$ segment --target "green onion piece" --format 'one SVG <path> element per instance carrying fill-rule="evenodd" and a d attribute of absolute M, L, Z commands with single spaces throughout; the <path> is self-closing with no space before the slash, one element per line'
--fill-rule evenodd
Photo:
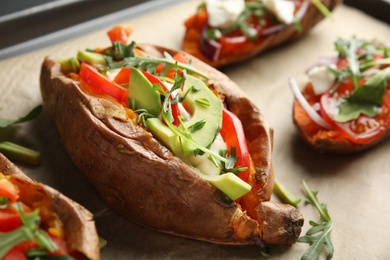
<path fill-rule="evenodd" d="M 287 203 L 296 207 L 299 203 L 301 200 L 301 199 L 297 197 L 292 193 L 278 181 L 275 178 L 274 183 L 274 187 L 273 191 L 275 195 L 279 197 L 284 203 Z"/>
<path fill-rule="evenodd" d="M 319 0 L 311 0 L 312 4 L 316 6 L 317 8 L 325 17 L 330 18 L 332 17 L 331 13 L 327 7 Z"/>
<path fill-rule="evenodd" d="M 39 152 L 17 144 L 10 142 L 6 141 L 4 142 L 0 142 L 0 152 L 1 152 L 7 157 L 11 159 L 16 160 L 27 163 L 33 165 L 39 165 L 40 163 L 40 154 Z"/>

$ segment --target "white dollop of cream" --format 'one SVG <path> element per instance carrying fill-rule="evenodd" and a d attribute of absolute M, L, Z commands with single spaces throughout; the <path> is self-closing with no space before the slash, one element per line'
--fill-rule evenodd
<path fill-rule="evenodd" d="M 189 159 L 190 163 L 199 170 L 205 174 L 210 175 L 219 175 L 221 170 L 221 168 L 216 166 L 208 157 L 210 156 L 207 154 L 203 154 L 201 155 L 195 156 L 191 156 Z M 227 146 L 222 137 L 220 134 L 218 134 L 209 149 L 214 152 L 218 154 L 220 150 L 226 150 Z"/>
<path fill-rule="evenodd" d="M 245 0 L 206 0 L 206 5 L 208 16 L 208 22 L 210 26 L 218 28 L 226 28 L 234 24 L 240 15 L 243 11 L 245 7 Z"/>
<path fill-rule="evenodd" d="M 268 10 L 274 14 L 278 20 L 279 21 L 285 24 L 289 24 L 293 23 L 294 19 L 294 17 L 295 5 L 293 1 L 281 0 L 263 0 L 263 3 L 267 10 Z"/>
<path fill-rule="evenodd" d="M 334 64 L 331 64 L 327 65 L 323 65 L 314 67 L 308 71 L 308 77 L 312 84 L 314 93 L 317 95 L 321 94 L 328 90 L 330 86 L 334 83 L 335 79 L 335 75 L 327 68 L 329 67 L 335 70 L 337 69 L 336 65 Z"/>

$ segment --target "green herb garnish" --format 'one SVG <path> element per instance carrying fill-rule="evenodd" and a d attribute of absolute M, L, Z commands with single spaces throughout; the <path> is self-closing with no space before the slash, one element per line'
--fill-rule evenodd
<path fill-rule="evenodd" d="M 225 162 L 221 162 L 222 165 L 221 174 L 224 174 L 228 172 L 232 172 L 233 174 L 237 175 L 241 172 L 248 170 L 248 168 L 247 167 L 243 167 L 237 166 L 239 167 L 234 167 L 239 157 L 236 156 L 236 147 L 232 147 L 228 156 L 228 150 L 226 150 L 220 151 L 220 155 L 226 158 L 226 160 Z"/>
<path fill-rule="evenodd" d="M 333 228 L 333 223 L 330 216 L 326 204 L 320 203 L 317 197 L 318 192 L 311 190 L 304 180 L 303 184 L 306 195 L 306 201 L 316 207 L 320 215 L 320 222 L 311 221 L 309 222 L 312 227 L 307 231 L 306 235 L 302 236 L 297 239 L 297 242 L 304 243 L 308 243 L 310 246 L 308 250 L 304 254 L 301 258 L 303 260 L 316 260 L 319 256 L 323 249 L 323 247 L 327 247 L 328 251 L 327 258 L 325 259 L 332 259 L 334 252 L 334 250 L 330 235 Z"/>
<path fill-rule="evenodd" d="M 347 78 L 350 78 L 354 87 L 354 90 L 349 97 L 342 99 L 339 106 L 339 113 L 334 116 L 334 120 L 338 122 L 345 122 L 356 119 L 362 114 L 372 117 L 376 116 L 379 112 L 386 92 L 386 87 L 387 83 L 390 79 L 390 68 L 388 67 L 381 70 L 381 66 L 390 64 L 390 59 L 383 59 L 375 60 L 373 55 L 378 54 L 387 55 L 383 46 L 375 43 L 357 39 L 353 37 L 348 40 L 339 39 L 336 43 L 336 49 L 339 53 L 339 58 L 346 58 L 349 66 L 339 71 L 332 70 L 336 77 L 336 87 L 333 88 L 331 93 L 334 93 L 339 84 Z M 358 85 L 360 80 L 366 76 L 370 76 L 366 82 L 361 86 Z M 378 68 L 369 69 L 376 65 Z"/>
<path fill-rule="evenodd" d="M 12 142 L 6 141 L 2 141 L 4 142 L 0 142 L 0 151 L 8 158 L 20 161 L 34 165 L 39 165 L 40 161 L 40 154 L 39 152 L 17 144 Z M 39 105 L 33 109 L 25 116 L 15 120 L 11 120 L 2 118 L 0 118 L 0 128 L 4 128 L 12 126 L 16 124 L 23 123 L 35 119 L 41 112 L 43 108 L 43 105 Z"/>
<path fill-rule="evenodd" d="M 36 118 L 41 112 L 43 108 L 43 106 L 41 105 L 39 105 L 33 109 L 25 116 L 15 120 L 3 119 L 5 118 L 0 118 L 0 128 L 3 128 L 17 124 L 29 121 Z"/>

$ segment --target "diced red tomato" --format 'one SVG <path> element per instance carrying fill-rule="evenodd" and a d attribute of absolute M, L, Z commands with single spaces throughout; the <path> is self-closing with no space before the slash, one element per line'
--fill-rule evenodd
<path fill-rule="evenodd" d="M 185 27 L 188 29 L 192 28 L 197 30 L 200 31 L 201 31 L 204 26 L 208 23 L 208 16 L 207 9 L 205 8 L 199 8 L 197 13 L 188 18 L 184 23 Z"/>
<path fill-rule="evenodd" d="M 236 157 L 239 157 L 234 167 L 247 167 L 247 170 L 239 173 L 239 177 L 246 182 L 248 182 L 250 171 L 250 157 L 242 124 L 239 118 L 234 114 L 225 108 L 224 107 L 223 114 L 222 127 L 220 133 L 223 139 L 227 145 L 229 152 L 234 146 L 236 150 Z"/>
<path fill-rule="evenodd" d="M 115 77 L 113 81 L 118 84 L 123 85 L 128 84 L 130 79 L 131 69 L 127 67 L 123 67 L 118 73 Z"/>
<path fill-rule="evenodd" d="M 133 28 L 129 25 L 117 25 L 108 31 L 107 32 L 108 38 L 109 36 L 111 43 L 118 42 L 118 41 L 123 43 L 127 45 L 128 43 L 129 36 L 130 36 L 133 30 Z"/>
<path fill-rule="evenodd" d="M 112 97 L 125 106 L 128 107 L 128 89 L 125 88 L 113 81 L 112 81 L 103 75 L 94 67 L 90 65 L 83 62 L 80 67 L 79 78 L 90 86 L 92 90 L 99 94 L 103 94 L 108 95 Z"/>
<path fill-rule="evenodd" d="M 0 232 L 7 232 L 12 231 L 20 227 L 22 224 L 19 212 L 16 208 L 9 206 L 3 209 L 0 209 Z"/>
<path fill-rule="evenodd" d="M 25 241 L 15 246 L 9 251 L 8 251 L 6 255 L 4 255 L 3 260 L 22 260 L 27 259 L 26 255 L 27 254 L 25 253 L 34 248 L 39 248 L 39 245 L 35 242 L 37 241 L 31 240 L 33 241 Z"/>
<path fill-rule="evenodd" d="M 2 179 L 0 179 L 0 197 L 4 196 L 7 197 L 8 197 L 9 201 L 7 202 L 13 203 L 17 201 L 19 196 L 19 191 L 17 187 L 11 182 L 8 179 L 4 178 Z"/>
<path fill-rule="evenodd" d="M 187 64 L 188 62 L 187 58 L 180 52 L 177 52 L 172 58 L 177 61 L 184 64 Z M 169 78 L 174 79 L 175 70 L 174 69 L 170 69 L 166 74 L 165 76 Z M 159 64 L 156 68 L 156 72 L 157 74 L 161 74 L 161 73 L 164 68 L 164 64 Z"/>
<path fill-rule="evenodd" d="M 334 94 L 329 93 L 332 88 L 321 96 L 321 115 L 328 123 L 332 125 L 333 129 L 340 131 L 343 135 L 351 141 L 358 144 L 367 144 L 379 138 L 390 126 L 390 90 L 387 90 L 379 114 L 374 117 L 369 117 L 362 114 L 357 119 L 342 123 L 334 121 L 333 118 L 334 114 L 338 111 L 337 107 L 340 99 L 350 95 L 354 88 L 350 79 L 346 79 L 345 82 L 342 82 Z M 359 84 L 363 84 L 364 80 L 359 83 Z M 343 64 L 342 60 L 339 64 Z"/>

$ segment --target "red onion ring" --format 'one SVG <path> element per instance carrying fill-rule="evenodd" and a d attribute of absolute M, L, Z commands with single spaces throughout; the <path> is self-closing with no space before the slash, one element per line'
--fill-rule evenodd
<path fill-rule="evenodd" d="M 207 35 L 207 31 L 208 27 L 207 25 L 203 27 L 202 31 L 202 35 L 200 45 L 202 53 L 208 58 L 213 61 L 217 61 L 219 57 L 220 52 L 222 48 L 222 45 L 218 42 L 217 41 L 208 39 Z"/>
<path fill-rule="evenodd" d="M 320 57 L 317 62 L 306 69 L 305 71 L 306 75 L 312 68 L 319 66 L 334 64 L 336 64 L 337 63 L 338 57 L 334 56 L 336 57 Z"/>
<path fill-rule="evenodd" d="M 289 83 L 291 91 L 292 91 L 295 98 L 313 121 L 320 126 L 326 129 L 332 129 L 332 128 L 329 123 L 326 122 L 313 108 L 307 101 L 302 94 L 295 79 L 291 78 L 289 78 Z"/>

